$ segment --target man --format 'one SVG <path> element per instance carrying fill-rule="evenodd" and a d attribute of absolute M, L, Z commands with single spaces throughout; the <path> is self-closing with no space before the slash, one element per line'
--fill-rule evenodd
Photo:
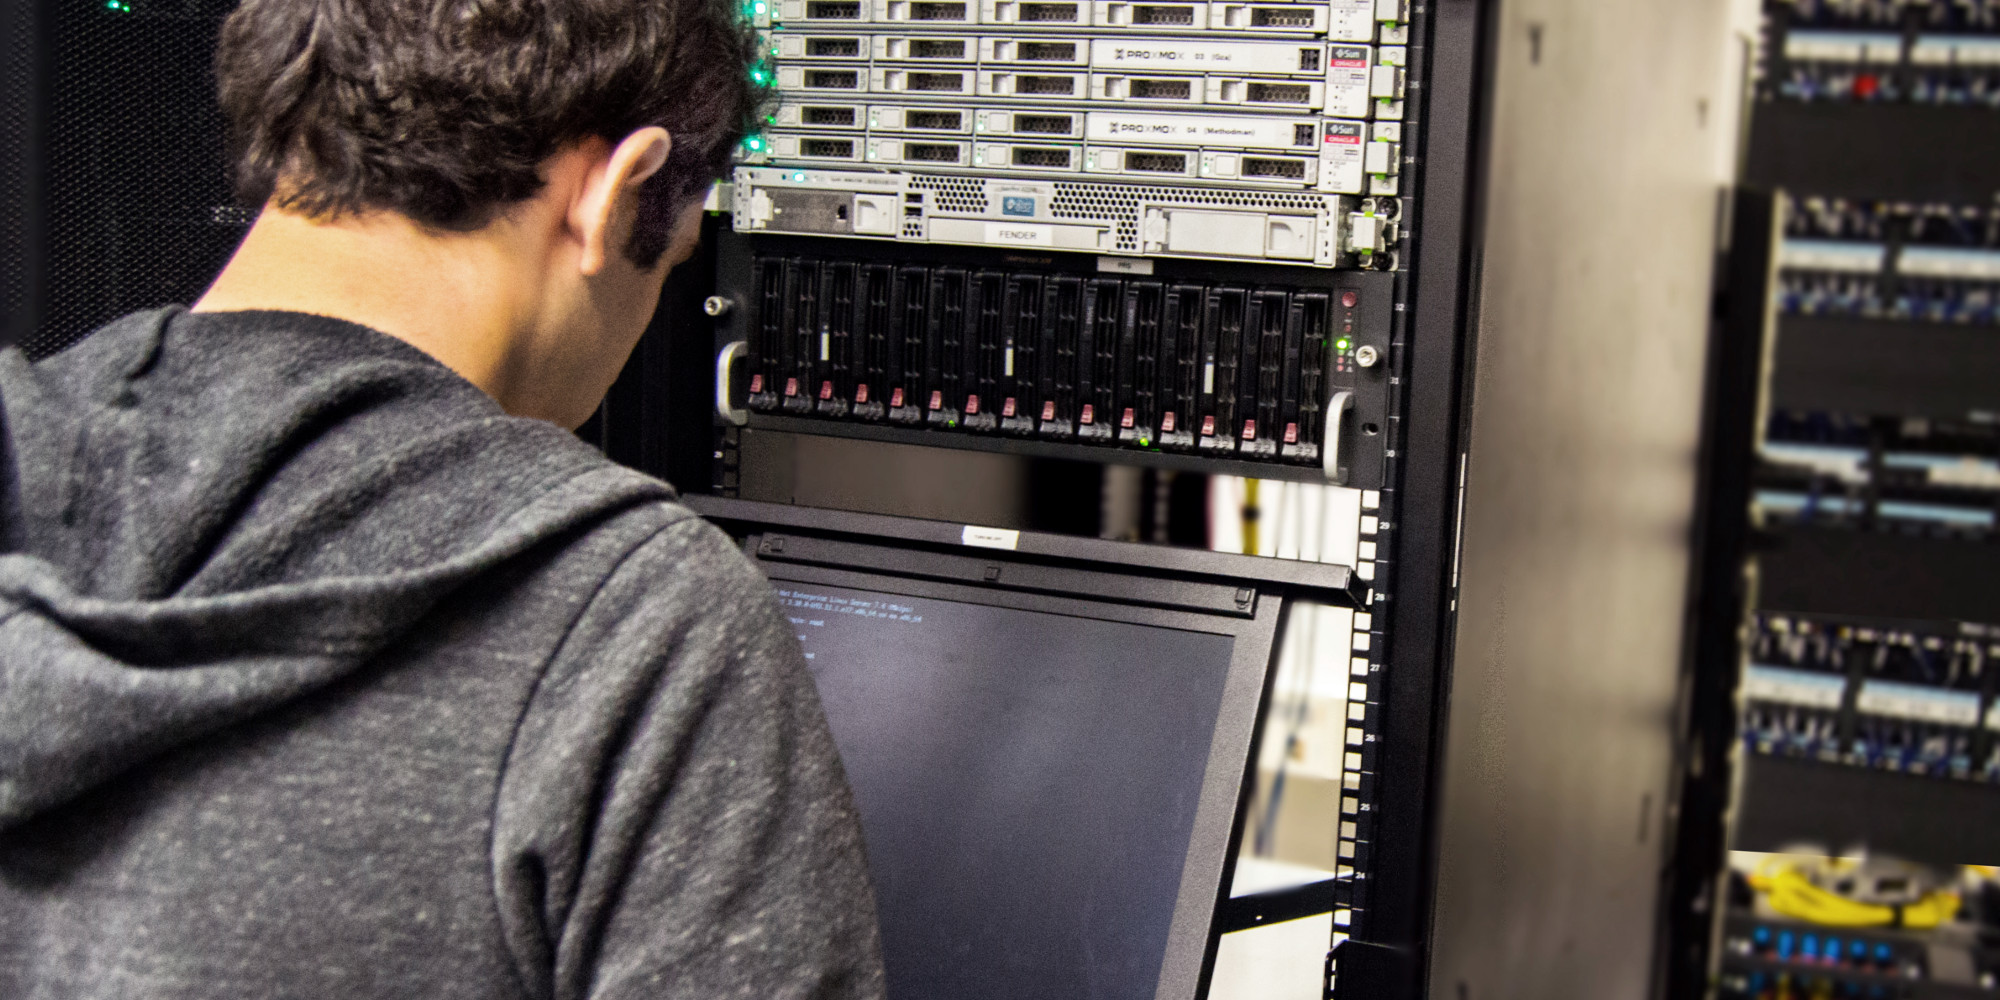
<path fill-rule="evenodd" d="M 731 0 L 248 0 L 225 23 L 216 64 L 241 190 L 265 208 L 238 252 L 195 307 L 129 315 L 52 359 L 0 358 L 0 998 L 867 998 L 883 989 L 874 913 L 854 811 L 810 678 L 766 584 L 723 536 L 677 504 L 667 486 L 610 464 L 566 432 L 593 411 L 650 317 L 666 272 L 696 240 L 700 198 L 753 118 L 752 40 Z"/>

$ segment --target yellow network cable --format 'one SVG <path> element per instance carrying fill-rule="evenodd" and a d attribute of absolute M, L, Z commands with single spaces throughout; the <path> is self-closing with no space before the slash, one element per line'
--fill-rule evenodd
<path fill-rule="evenodd" d="M 1844 897 L 1820 886 L 1796 863 L 1785 863 L 1770 875 L 1762 867 L 1751 879 L 1752 887 L 1763 893 L 1774 910 L 1786 916 L 1825 926 L 1848 927 L 1877 927 L 1898 926 L 1911 929 L 1932 929 L 1948 921 L 1955 915 L 1960 904 L 1960 896 L 1955 892 L 1943 889 L 1931 891 L 1915 902 L 1901 907 L 1864 903 Z"/>

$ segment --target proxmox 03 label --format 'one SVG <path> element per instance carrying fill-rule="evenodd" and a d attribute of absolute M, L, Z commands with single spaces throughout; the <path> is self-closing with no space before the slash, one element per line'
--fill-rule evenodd
<path fill-rule="evenodd" d="M 1319 190 L 1352 194 L 1362 193 L 1365 181 L 1364 156 L 1364 123 L 1330 120 L 1323 123 L 1320 151 Z"/>
<path fill-rule="evenodd" d="M 1090 112 L 1086 117 L 1086 137 L 1091 141 L 1199 146 L 1214 148 L 1291 149 L 1315 149 L 1318 137 L 1318 123 L 1315 119 L 1248 116 L 1215 116 L 1172 114 L 1140 114 L 1117 112 Z"/>
<path fill-rule="evenodd" d="M 1370 107 L 1370 72 L 1372 53 L 1370 47 L 1365 45 L 1336 45 L 1330 47 L 1328 54 L 1329 68 L 1326 83 L 1326 112 L 1332 116 L 1367 118 Z"/>
<path fill-rule="evenodd" d="M 1096 39 L 1091 44 L 1091 68 L 1098 69 L 1191 72 L 1224 72 L 1264 74 L 1319 75 L 1325 73 L 1325 45 L 1278 41 L 1209 41 L 1193 39 Z"/>

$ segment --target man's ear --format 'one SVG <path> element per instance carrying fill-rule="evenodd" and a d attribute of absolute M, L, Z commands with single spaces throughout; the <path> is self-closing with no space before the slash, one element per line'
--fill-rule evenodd
<path fill-rule="evenodd" d="M 569 223 L 583 244 L 578 270 L 585 275 L 598 275 L 611 255 L 610 243 L 622 235 L 621 221 L 636 218 L 639 187 L 664 166 L 672 144 L 670 135 L 664 128 L 648 127 L 635 131 L 616 145 L 599 168 L 591 171 L 571 207 Z"/>

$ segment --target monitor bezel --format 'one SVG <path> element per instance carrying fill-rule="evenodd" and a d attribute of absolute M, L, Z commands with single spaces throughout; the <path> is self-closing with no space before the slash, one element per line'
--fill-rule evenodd
<path fill-rule="evenodd" d="M 1164 953 L 1153 995 L 1156 1000 L 1196 1000 L 1205 995 L 1222 929 L 1220 919 L 1233 873 L 1248 804 L 1244 793 L 1249 784 L 1277 652 L 1277 640 L 1289 603 L 1281 592 L 1261 590 L 1243 613 L 1148 606 L 1090 594 L 1091 571 L 1076 569 L 1077 588 L 1066 594 L 1046 590 L 1027 591 L 996 585 L 957 583 L 879 568 L 849 569 L 759 557 L 755 543 L 745 547 L 773 582 L 814 584 L 1002 607 L 1229 636 L 1232 648 Z M 981 553 L 981 558 L 1000 563 L 1011 562 L 1005 553 Z M 910 550 L 891 542 L 879 547 Z"/>

